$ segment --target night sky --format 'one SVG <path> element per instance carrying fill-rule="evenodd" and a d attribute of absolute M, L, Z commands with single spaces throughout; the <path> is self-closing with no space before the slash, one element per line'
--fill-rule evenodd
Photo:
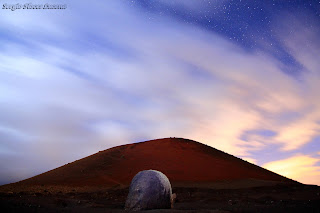
<path fill-rule="evenodd" d="M 320 185 L 320 1 L 302 1 L 280 0 L 274 1 L 218 0 L 135 0 L 81 1 L 77 0 L 35 1 L 1 0 L 0 20 L 0 184 L 10 183 L 30 177 L 113 146 L 165 137 L 183 137 L 201 142 L 303 183 Z M 67 9 L 4 9 L 4 4 L 18 4 L 22 5 L 26 3 L 37 4 L 67 4 Z"/>

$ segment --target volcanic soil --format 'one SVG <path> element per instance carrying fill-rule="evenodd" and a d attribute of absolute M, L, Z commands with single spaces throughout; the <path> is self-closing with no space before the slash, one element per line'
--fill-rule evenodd
<path fill-rule="evenodd" d="M 172 210 L 150 210 L 149 212 L 291 212 L 320 212 L 320 187 L 302 184 L 284 177 L 206 145 L 190 140 L 178 138 L 167 138 L 119 146 L 105 150 L 34 177 L 16 183 L 0 186 L 0 212 L 123 212 L 124 205 L 130 183 L 134 175 L 141 170 L 152 169 L 161 171 L 168 177 L 177 196 L 176 202 Z"/>

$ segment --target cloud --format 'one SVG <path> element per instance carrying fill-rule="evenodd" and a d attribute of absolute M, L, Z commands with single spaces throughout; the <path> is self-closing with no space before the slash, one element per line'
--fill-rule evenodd
<path fill-rule="evenodd" d="M 320 49 L 318 36 L 320 32 L 319 29 L 313 29 L 306 27 L 305 20 L 308 17 L 307 23 L 311 25 L 316 23 L 314 16 L 306 16 L 289 14 L 285 14 L 282 22 L 278 22 L 276 29 L 279 39 L 283 41 L 284 45 L 298 63 L 302 65 L 303 69 L 299 81 L 296 86 L 300 91 L 298 96 L 297 93 L 291 93 L 299 98 L 302 104 L 298 111 L 301 115 L 301 116 L 285 126 L 280 126 L 279 133 L 275 140 L 284 144 L 283 150 L 294 150 L 311 141 L 320 134 L 320 126 L 318 121 L 320 120 L 320 102 L 316 91 L 320 89 L 319 85 L 320 79 L 320 74 L 318 69 L 319 65 L 319 59 Z M 295 30 L 293 32 L 293 26 Z"/>
<path fill-rule="evenodd" d="M 0 20 L 2 26 L 9 29 L 8 34 L 9 40 L 1 46 L 0 63 L 0 117 L 0 133 L 6 141 L 0 141 L 2 162 L 11 162 L 12 167 L 0 162 L 0 168 L 6 168 L 6 175 L 16 176 L 11 180 L 16 180 L 28 177 L 99 151 L 116 145 L 151 139 L 175 136 L 194 139 L 253 162 L 259 162 L 259 156 L 252 156 L 251 151 L 262 150 L 270 145 L 280 144 L 283 150 L 296 150 L 313 139 L 319 132 L 319 102 L 317 98 L 320 82 L 315 63 L 320 60 L 316 54 L 306 57 L 307 50 L 299 51 L 290 46 L 295 42 L 305 38 L 291 38 L 284 44 L 292 48 L 292 53 L 305 67 L 300 79 L 282 72 L 281 61 L 262 51 L 249 52 L 219 35 L 201 28 L 184 24 L 170 17 L 160 17 L 154 22 L 149 22 L 148 15 L 135 8 L 116 1 L 108 1 L 107 5 L 93 0 L 90 7 L 83 3 L 68 3 L 68 10 L 55 16 L 50 12 L 24 12 L 18 11 L 2 14 L 4 18 Z M 249 130 L 272 130 L 275 134 L 271 136 L 256 135 Z M 296 116 L 284 119 L 288 113 L 294 114 L 298 112 Z M 249 131 L 247 141 L 240 138 Z M 44 24 L 46 29 L 40 28 Z M 310 42 L 317 43 L 316 39 Z"/>
<path fill-rule="evenodd" d="M 317 122 L 318 116 L 315 116 L 304 118 L 288 125 L 287 127 L 282 127 L 281 131 L 277 137 L 274 139 L 277 141 L 284 142 L 285 144 L 286 145 L 282 148 L 285 150 L 294 150 L 311 141 L 315 136 L 319 135 L 320 127 L 320 126 Z"/>
<path fill-rule="evenodd" d="M 319 185 L 320 184 L 319 179 L 320 181 L 320 167 L 316 165 L 320 160 L 320 159 L 316 158 L 306 155 L 302 155 L 300 154 L 286 159 L 270 162 L 263 165 L 263 167 L 274 172 L 281 174 L 287 177 L 298 181 L 307 184 L 315 184 Z"/>
<path fill-rule="evenodd" d="M 163 5 L 171 7 L 176 9 L 177 10 L 183 10 L 192 11 L 192 14 L 196 14 L 199 15 L 205 11 L 205 9 L 206 9 L 211 6 L 221 6 L 227 0 L 215 1 L 208 1 L 210 2 L 204 1 L 193 0 L 177 1 L 163 0 L 159 0 L 158 2 Z"/>

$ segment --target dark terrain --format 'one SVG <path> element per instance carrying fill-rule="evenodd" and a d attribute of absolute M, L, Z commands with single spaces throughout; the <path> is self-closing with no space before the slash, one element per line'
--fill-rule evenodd
<path fill-rule="evenodd" d="M 300 184 L 301 185 L 281 185 L 262 187 L 258 187 L 243 189 L 216 189 L 194 188 L 172 188 L 177 195 L 177 199 L 173 210 L 150 210 L 147 212 L 245 212 L 320 212 L 320 187 Z M 87 192 L 83 192 L 75 190 L 67 191 L 56 191 L 48 189 L 45 188 L 32 191 L 15 193 L 14 192 L 0 193 L 0 200 L 1 212 L 102 212 L 123 212 L 125 200 L 128 192 L 128 188 L 122 189 L 109 189 Z"/>

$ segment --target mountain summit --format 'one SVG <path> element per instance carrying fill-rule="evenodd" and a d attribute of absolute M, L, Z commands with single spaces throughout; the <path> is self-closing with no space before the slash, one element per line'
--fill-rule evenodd
<path fill-rule="evenodd" d="M 294 181 L 228 154 L 201 143 L 186 139 L 178 138 L 165 138 L 119 146 L 105 150 L 55 169 L 17 183 L 25 185 L 49 185 L 72 186 L 92 186 L 96 187 L 129 186 L 132 179 L 139 171 L 151 169 L 157 170 L 163 172 L 174 186 L 186 185 L 191 186 L 209 185 L 212 183 L 222 183 L 239 182 L 244 181 L 254 183 L 286 182 L 291 183 Z"/>

